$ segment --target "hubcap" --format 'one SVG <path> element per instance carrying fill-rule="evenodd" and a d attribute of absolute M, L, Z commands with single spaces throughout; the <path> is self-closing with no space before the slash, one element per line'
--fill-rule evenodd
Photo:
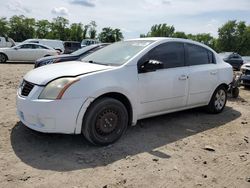
<path fill-rule="evenodd" d="M 226 95 L 225 91 L 221 89 L 222 90 L 220 90 L 216 93 L 215 100 L 215 104 L 214 102 L 215 106 L 215 107 L 217 110 L 221 110 L 224 106 L 226 101 Z"/>
<path fill-rule="evenodd" d="M 96 130 L 98 134 L 104 136 L 110 134 L 115 131 L 115 130 L 118 126 L 118 121 L 119 117 L 117 111 L 116 111 L 113 109 L 106 109 L 100 113 L 97 117 L 96 126 Z"/>

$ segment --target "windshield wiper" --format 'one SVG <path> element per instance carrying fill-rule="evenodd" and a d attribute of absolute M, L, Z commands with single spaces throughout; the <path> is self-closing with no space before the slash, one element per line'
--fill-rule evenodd
<path fill-rule="evenodd" d="M 86 62 L 96 64 L 108 66 L 117 66 L 119 65 L 108 63 L 110 64 L 105 63 L 101 63 L 93 61 L 94 60 L 90 60 Z"/>
<path fill-rule="evenodd" d="M 102 65 L 108 65 L 106 64 L 105 64 L 93 61 L 94 60 L 91 60 L 87 62 L 90 63 Z"/>

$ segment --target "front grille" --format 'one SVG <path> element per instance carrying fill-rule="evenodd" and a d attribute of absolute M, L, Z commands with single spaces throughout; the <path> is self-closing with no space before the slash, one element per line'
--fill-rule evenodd
<path fill-rule="evenodd" d="M 34 86 L 35 85 L 26 81 L 22 81 L 24 82 L 21 84 L 21 95 L 24 96 L 28 96 L 29 94 L 32 90 Z"/>

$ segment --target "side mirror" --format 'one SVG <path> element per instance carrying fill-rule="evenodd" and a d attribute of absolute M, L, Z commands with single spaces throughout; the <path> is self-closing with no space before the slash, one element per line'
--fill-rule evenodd
<path fill-rule="evenodd" d="M 13 49 L 18 50 L 19 48 L 18 47 L 14 47 Z"/>
<path fill-rule="evenodd" d="M 159 69 L 163 69 L 164 67 L 162 62 L 155 60 L 149 60 L 147 61 L 140 66 L 139 73 L 153 72 Z"/>

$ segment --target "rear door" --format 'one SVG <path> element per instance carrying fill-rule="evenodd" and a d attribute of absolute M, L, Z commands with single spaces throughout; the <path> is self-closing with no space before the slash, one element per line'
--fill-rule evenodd
<path fill-rule="evenodd" d="M 180 108 L 185 107 L 187 102 L 188 88 L 188 67 L 185 66 L 185 61 L 184 44 L 175 42 L 168 42 L 158 46 L 152 50 L 141 59 L 138 63 L 138 67 L 139 95 L 140 110 L 139 116 L 144 117 L 152 115 L 166 111 Z M 161 62 L 164 67 L 154 71 L 148 72 L 140 72 L 140 67 L 145 64 L 143 63 L 145 62 L 153 61 L 160 64 Z"/>
<path fill-rule="evenodd" d="M 212 93 L 213 93 L 218 81 L 218 69 L 215 60 L 213 52 L 203 47 L 197 45 L 191 44 L 187 44 L 185 45 L 186 53 L 186 60 L 189 70 L 189 87 L 188 102 L 188 106 L 194 106 L 198 105 L 207 104 L 209 101 Z"/>

